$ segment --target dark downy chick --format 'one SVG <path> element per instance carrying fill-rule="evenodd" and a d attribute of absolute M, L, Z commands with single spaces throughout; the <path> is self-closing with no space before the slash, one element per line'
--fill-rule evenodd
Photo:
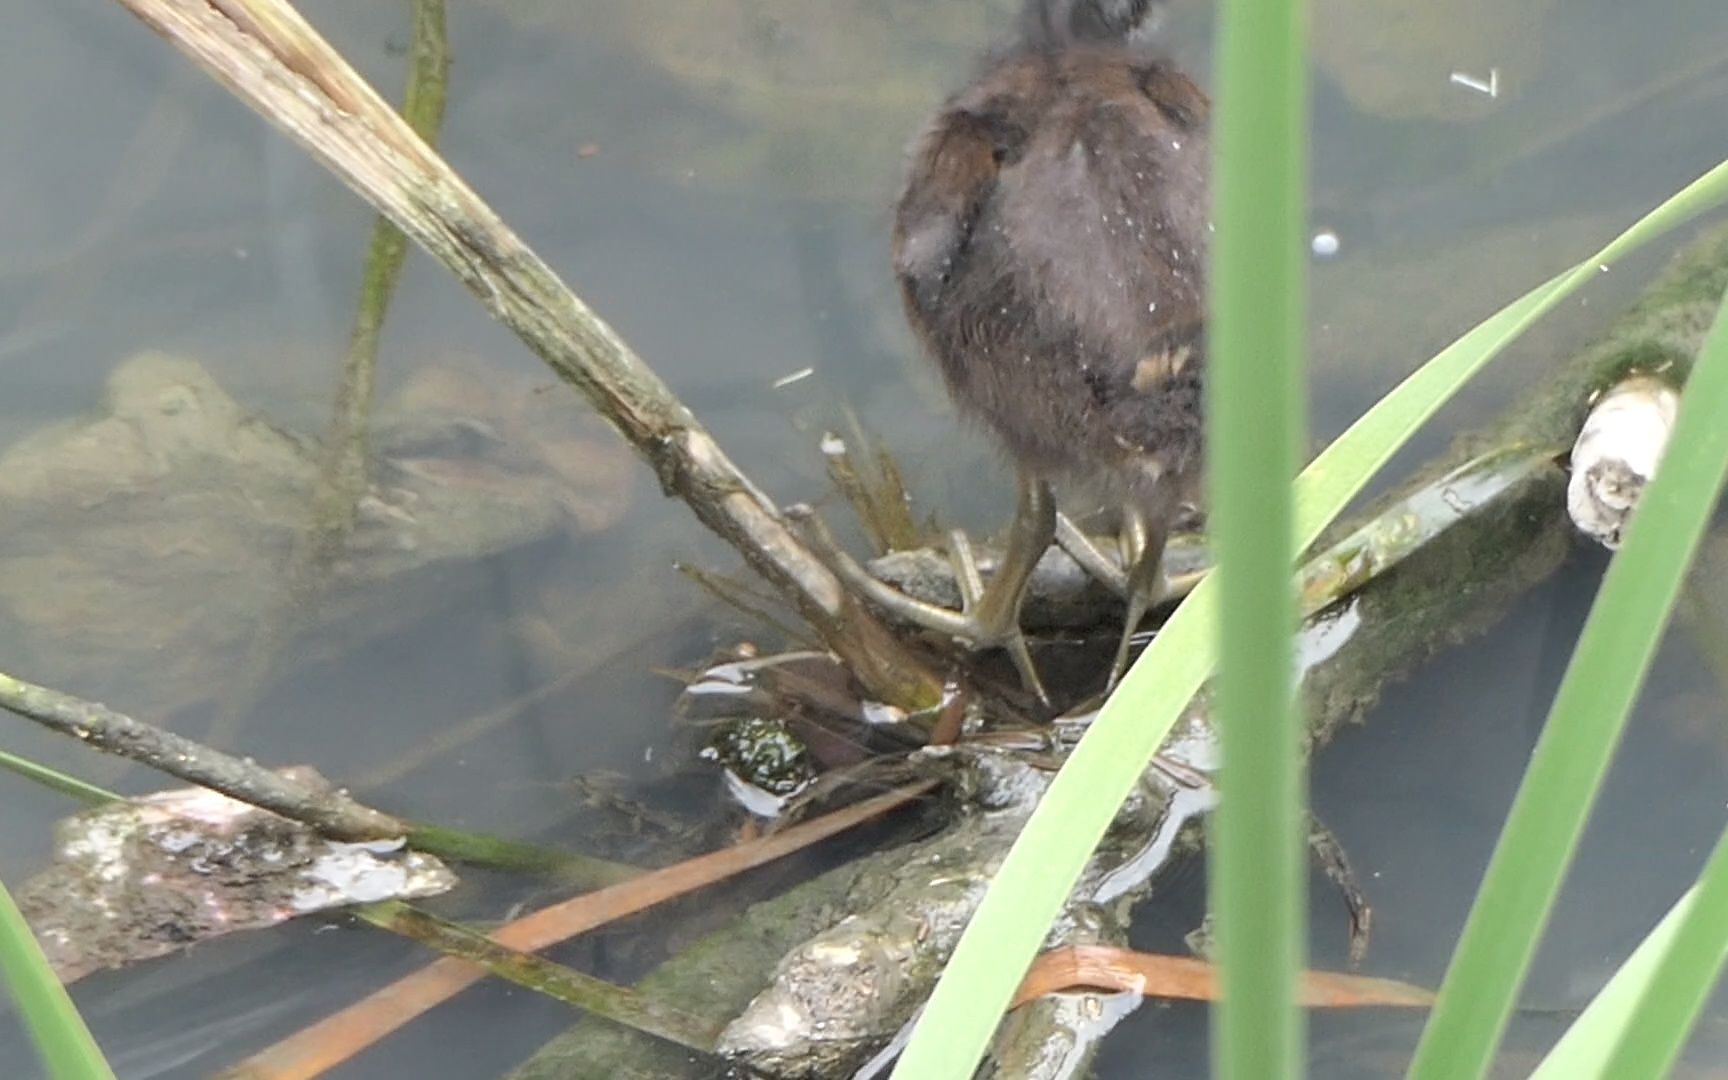
<path fill-rule="evenodd" d="M 989 426 L 1022 470 L 1020 505 L 1004 564 L 969 618 L 974 642 L 1009 646 L 1034 690 L 1039 688 L 1018 629 L 1019 597 L 1055 526 L 1050 480 L 1100 482 L 1124 504 L 1130 588 L 1130 618 L 1111 676 L 1112 685 L 1126 666 L 1128 638 L 1159 587 L 1162 552 L 1171 519 L 1198 488 L 1202 446 L 1204 263 L 1208 236 L 1208 99 L 1188 78 L 1144 43 L 1158 5 L 1152 0 L 1033 0 L 1025 10 L 1020 43 L 989 61 L 979 76 L 941 109 L 915 144 L 895 219 L 892 257 L 909 320 L 962 411 Z"/>

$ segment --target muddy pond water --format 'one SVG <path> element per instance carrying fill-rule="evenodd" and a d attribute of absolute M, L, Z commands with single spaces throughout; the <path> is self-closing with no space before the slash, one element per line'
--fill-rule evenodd
<path fill-rule="evenodd" d="M 380 349 L 380 440 L 415 447 L 430 416 L 508 448 L 405 526 L 386 506 L 371 523 L 380 555 L 304 611 L 264 667 L 248 644 L 280 609 L 285 540 L 299 511 L 274 477 L 304 468 L 293 449 L 238 438 L 255 421 L 313 436 L 329 421 L 372 220 L 359 201 L 109 0 L 0 1 L 8 29 L 0 49 L 0 458 L 20 476 L 41 454 L 126 411 L 140 380 L 182 396 L 172 445 L 250 446 L 257 458 L 208 456 L 190 491 L 153 486 L 149 464 L 168 452 L 148 435 L 95 446 L 86 489 L 9 496 L 0 519 L 0 669 L 90 696 L 273 763 L 310 762 L 366 799 L 417 818 L 654 863 L 724 822 L 720 782 L 673 723 L 678 670 L 741 638 L 778 644 L 675 572 L 676 562 L 733 570 L 737 562 L 529 354 L 428 258 L 412 254 Z M 905 331 L 887 267 L 888 216 L 906 137 L 1011 24 L 1015 0 L 514 0 L 474 0 L 450 9 L 453 70 L 442 149 L 473 185 L 671 385 L 748 474 L 783 503 L 825 495 L 819 436 L 850 411 L 895 449 L 919 504 L 973 529 L 998 528 L 1011 506 L 1012 481 L 983 436 L 959 424 Z M 1713 0 L 1650 6 L 1545 0 L 1315 1 L 1314 212 L 1312 419 L 1316 446 L 1473 322 L 1587 252 L 1722 157 L 1728 142 L 1728 17 Z M 1377 914 L 1370 973 L 1436 985 L 1607 557 L 1579 543 L 1562 572 L 1520 600 L 1501 623 L 1398 685 L 1314 763 L 1312 801 L 1349 853 Z M 1728 808 L 1728 684 L 1718 658 L 1728 574 L 1701 572 L 1662 652 L 1523 999 L 1535 1010 L 1579 1007 L 1694 876 Z M 244 935 L 78 984 L 75 997 L 123 1078 L 204 1077 L 420 964 L 423 952 L 339 918 Z M 560 1005 L 492 982 L 335 1070 L 343 1078 L 499 1076 L 569 1023 Z M 1391 465 L 1396 479 L 1541 378 L 1546 363 L 1589 342 L 1672 246 L 1617 267 L 1502 358 Z M 1206 1076 L 1205 1008 L 1149 1004 L 1106 1042 L 1099 1077 Z M 1421 1020 L 1373 1010 L 1312 1018 L 1312 1076 L 1398 1076 Z M 306 0 L 301 9 L 362 72 L 393 96 L 402 82 L 408 6 Z M 692 904 L 645 929 L 624 925 L 555 955 L 600 976 L 628 982 L 711 924 Z M 0 772 L 0 878 L 14 883 L 41 866 L 68 800 Z M 0 746 L 129 793 L 161 782 L 0 714 Z M 1137 945 L 1174 952 L 1205 914 L 1202 867 L 1179 873 L 1137 924 Z M 1210 4 L 1177 0 L 1165 26 L 1170 49 L 1207 82 Z M 447 911 L 483 920 L 542 897 L 515 880 L 479 873 Z M 1311 951 L 1317 967 L 1343 964 L 1343 910 L 1316 874 Z M 1533 1015 L 1506 1042 L 1506 1075 L 1521 1075 L 1566 1021 Z M 1719 1007 L 1702 1023 L 1685 1075 L 1728 1073 L 1728 1033 Z M 13 1012 L 0 1007 L 0 1076 L 29 1076 L 34 1064 Z M 490 715 L 482 735 L 433 753 L 432 737 Z M 423 478 L 448 465 L 407 451 Z"/>

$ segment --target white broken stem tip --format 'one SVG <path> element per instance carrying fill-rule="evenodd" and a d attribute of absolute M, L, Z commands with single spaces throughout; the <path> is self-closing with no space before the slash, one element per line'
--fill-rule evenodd
<path fill-rule="evenodd" d="M 1642 374 L 1628 378 L 1601 395 L 1594 404 L 1573 447 L 1567 503 L 1570 516 L 1580 530 L 1611 550 L 1619 548 L 1627 521 L 1663 455 L 1672 432 L 1679 400 L 1677 390 L 1657 377 Z"/>

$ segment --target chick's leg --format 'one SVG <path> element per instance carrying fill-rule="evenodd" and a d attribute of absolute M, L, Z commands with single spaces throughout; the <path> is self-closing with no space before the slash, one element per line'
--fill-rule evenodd
<path fill-rule="evenodd" d="M 1126 618 L 1107 682 L 1107 691 L 1113 690 L 1127 669 L 1133 636 L 1148 610 L 1158 598 L 1163 586 L 1162 568 L 1164 549 L 1168 536 L 1168 515 L 1151 511 L 1143 507 L 1131 506 L 1125 511 L 1121 533 L 1121 542 L 1127 573 Z"/>

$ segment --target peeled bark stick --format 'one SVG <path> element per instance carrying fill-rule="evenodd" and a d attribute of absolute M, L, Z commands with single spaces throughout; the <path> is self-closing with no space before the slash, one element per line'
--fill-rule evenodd
<path fill-rule="evenodd" d="M 654 468 L 666 493 L 680 496 L 702 522 L 741 552 L 748 564 L 785 595 L 874 697 L 910 711 L 932 707 L 942 699 L 942 680 L 853 596 L 788 527 L 775 504 L 746 478 L 691 413 L 610 327 L 586 307 L 548 267 L 291 7 L 279 0 L 118 0 L 255 110 L 275 124 L 448 268 L 565 381 L 575 387 Z"/>
<path fill-rule="evenodd" d="M 639 875 L 636 868 L 592 857 L 550 850 L 497 837 L 400 819 L 356 802 L 344 792 L 305 783 L 112 710 L 107 707 L 0 673 L 0 707 L 103 750 L 313 827 L 323 836 L 343 841 L 406 840 L 410 847 L 441 857 L 504 869 L 547 875 L 584 888 L 602 888 Z M 104 801 L 108 793 L 91 789 L 70 794 Z"/>
<path fill-rule="evenodd" d="M 0 673 L 0 706 L 100 749 L 112 752 L 316 828 L 323 835 L 339 840 L 358 841 L 404 838 L 413 828 L 407 823 L 357 803 L 348 796 L 298 783 L 255 763 L 223 753 L 95 703 L 82 700 Z"/>

